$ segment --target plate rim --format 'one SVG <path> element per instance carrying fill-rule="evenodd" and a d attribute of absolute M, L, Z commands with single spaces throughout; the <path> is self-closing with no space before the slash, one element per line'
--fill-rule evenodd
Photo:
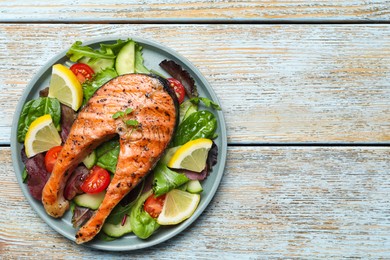
<path fill-rule="evenodd" d="M 166 241 L 181 233 L 197 220 L 209 205 L 219 187 L 225 171 L 227 155 L 227 134 L 226 123 L 221 109 L 220 111 L 214 110 L 218 117 L 218 122 L 220 126 L 221 136 L 221 147 L 219 147 L 220 158 L 219 167 L 216 178 L 208 194 L 204 199 L 204 203 L 198 207 L 193 215 L 185 221 L 178 225 L 171 231 L 164 235 L 154 239 L 151 236 L 150 240 L 140 240 L 140 243 L 134 244 L 130 244 L 123 246 L 110 244 L 111 242 L 104 243 L 103 245 L 86 243 L 81 245 L 91 248 L 107 251 L 127 251 L 136 250 L 153 246 Z M 13 117 L 11 135 L 11 153 L 12 163 L 19 187 L 32 208 L 45 223 L 62 236 L 74 242 L 75 240 L 74 236 L 70 236 L 66 231 L 54 222 L 62 220 L 52 218 L 46 214 L 32 197 L 27 189 L 27 185 L 23 183 L 19 169 L 20 151 L 17 151 L 18 142 L 17 141 L 17 126 L 22 108 L 32 90 L 39 80 L 52 65 L 59 60 L 66 57 L 66 53 L 69 49 L 69 47 L 55 54 L 52 58 L 45 62 L 29 81 L 21 96 L 18 101 Z M 85 45 L 91 45 L 106 42 L 114 41 L 125 38 L 134 40 L 144 46 L 147 45 L 174 57 L 176 61 L 183 65 L 194 73 L 193 77 L 197 77 L 213 100 L 219 104 L 220 102 L 213 89 L 207 80 L 197 67 L 186 58 L 173 49 L 155 41 L 134 36 L 125 37 L 117 36 L 108 36 L 106 37 L 94 37 L 82 43 Z"/>

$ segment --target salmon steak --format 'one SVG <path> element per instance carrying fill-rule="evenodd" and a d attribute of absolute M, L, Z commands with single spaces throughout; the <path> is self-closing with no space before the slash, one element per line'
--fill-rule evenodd
<path fill-rule="evenodd" d="M 125 74 L 111 80 L 98 89 L 79 113 L 59 154 L 51 175 L 43 190 L 42 201 L 46 212 L 53 217 L 57 218 L 62 217 L 69 207 L 69 202 L 64 197 L 63 193 L 68 178 L 75 167 L 89 154 L 101 144 L 119 135 L 120 149 L 116 171 L 107 189 L 103 202 L 88 221 L 79 229 L 76 235 L 76 243 L 82 243 L 92 240 L 102 227 L 106 219 L 117 204 L 152 170 L 172 139 L 178 123 L 179 106 L 176 95 L 164 79 L 154 76 L 142 74 Z M 125 111 L 130 107 L 132 112 L 117 118 L 112 116 L 119 111 Z M 136 120 L 137 124 L 127 125 L 126 120 Z"/>

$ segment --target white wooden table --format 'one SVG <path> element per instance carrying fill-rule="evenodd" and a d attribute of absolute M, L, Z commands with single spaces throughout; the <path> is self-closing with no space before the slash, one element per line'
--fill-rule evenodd
<path fill-rule="evenodd" d="M 167 259 L 202 258 L 206 259 L 319 258 L 390 258 L 390 24 L 390 1 L 307 1 L 232 1 L 220 2 L 201 0 L 188 2 L 174 1 L 101 1 L 27 1 L 4 0 L 0 2 L 0 109 L 2 116 L 0 122 L 0 208 L 0 258 L 9 259 L 24 257 L 40 259 L 47 258 L 96 258 L 123 257 Z M 14 109 L 27 84 L 40 67 L 58 52 L 67 48 L 76 40 L 86 40 L 107 35 L 136 36 L 156 41 L 174 49 L 195 64 L 211 84 L 220 100 L 227 124 L 228 138 L 228 157 L 224 177 L 214 199 L 199 219 L 181 234 L 159 245 L 143 250 L 119 253 L 98 251 L 77 245 L 58 234 L 40 219 L 23 196 L 17 183 L 11 160 L 10 137 Z"/>

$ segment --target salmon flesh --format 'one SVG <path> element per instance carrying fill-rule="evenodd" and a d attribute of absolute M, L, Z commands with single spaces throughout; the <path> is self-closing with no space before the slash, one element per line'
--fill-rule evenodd
<path fill-rule="evenodd" d="M 69 202 L 64 198 L 63 191 L 71 171 L 90 153 L 102 143 L 119 135 L 120 145 L 120 150 L 115 174 L 109 185 L 103 202 L 93 215 L 78 231 L 76 235 L 76 243 L 83 243 L 91 240 L 99 231 L 112 210 L 153 168 L 172 139 L 178 123 L 179 106 L 176 95 L 164 79 L 154 76 L 142 74 L 127 74 L 116 77 L 99 88 L 79 113 L 71 129 L 68 137 L 59 155 L 51 175 L 43 190 L 42 201 L 47 214 L 57 218 L 62 216 L 69 207 Z M 114 119 L 113 115 L 119 111 L 125 111 L 129 107 L 133 111 L 125 116 Z M 126 120 L 137 120 L 137 125 L 127 125 Z"/>

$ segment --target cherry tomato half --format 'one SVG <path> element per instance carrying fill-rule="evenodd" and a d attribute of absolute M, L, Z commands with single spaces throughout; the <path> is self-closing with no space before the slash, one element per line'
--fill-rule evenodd
<path fill-rule="evenodd" d="M 82 191 L 83 191 L 90 194 L 98 193 L 106 189 L 110 182 L 110 175 L 107 170 L 95 165 L 90 171 L 90 172 L 81 186 Z"/>
<path fill-rule="evenodd" d="M 179 104 L 180 104 L 184 101 L 185 95 L 185 89 L 181 82 L 173 78 L 169 78 L 167 79 L 171 88 L 173 88 L 178 98 Z"/>
<path fill-rule="evenodd" d="M 91 79 L 94 73 L 93 69 L 86 64 L 80 63 L 76 63 L 71 66 L 70 69 L 76 76 L 80 83 L 84 83 L 87 79 Z"/>
<path fill-rule="evenodd" d="M 57 159 L 60 152 L 62 148 L 62 146 L 55 146 L 48 151 L 45 156 L 45 166 L 47 171 L 51 173 L 52 172 Z"/>
<path fill-rule="evenodd" d="M 153 193 L 152 195 L 148 197 L 144 204 L 144 209 L 151 217 L 156 218 L 159 216 L 162 210 L 165 200 L 166 195 L 165 194 L 158 197 L 155 197 Z"/>

